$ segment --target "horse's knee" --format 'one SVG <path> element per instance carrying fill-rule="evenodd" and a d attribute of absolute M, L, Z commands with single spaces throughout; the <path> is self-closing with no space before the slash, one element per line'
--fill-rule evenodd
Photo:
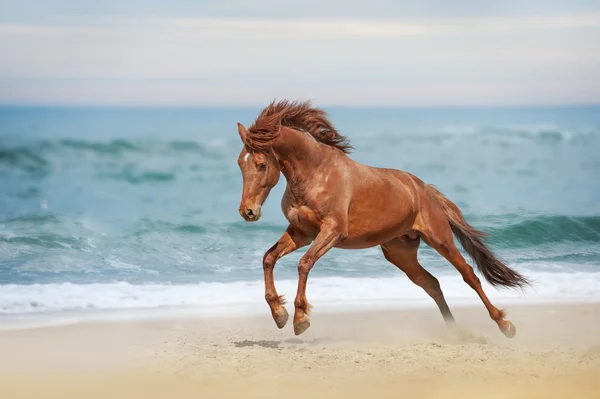
<path fill-rule="evenodd" d="M 301 258 L 298 264 L 298 273 L 302 275 L 306 275 L 309 273 L 313 266 L 315 262 L 314 258 L 310 257 L 304 257 L 302 258 Z"/>
<path fill-rule="evenodd" d="M 266 270 L 271 270 L 274 268 L 276 261 L 276 257 L 273 252 L 268 252 L 264 255 L 263 260 L 263 269 Z"/>

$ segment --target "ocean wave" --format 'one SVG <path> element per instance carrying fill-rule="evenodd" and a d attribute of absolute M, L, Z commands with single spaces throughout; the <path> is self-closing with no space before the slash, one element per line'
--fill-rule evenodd
<path fill-rule="evenodd" d="M 564 242 L 583 243 L 600 243 L 600 216 L 570 216 L 562 215 L 525 217 L 513 215 L 512 216 L 496 217 L 475 216 L 466 218 L 472 225 L 481 230 L 488 236 L 484 240 L 493 247 L 502 248 L 519 248 Z M 65 242 L 72 242 L 75 236 L 94 235 L 94 231 L 77 220 L 52 214 L 32 214 L 1 220 L 0 225 L 5 230 L 0 232 L 0 240 L 7 243 L 49 246 L 64 246 Z M 181 223 L 159 220 L 144 219 L 117 234 L 117 238 L 140 237 L 152 234 L 173 233 L 184 235 L 222 235 L 234 237 L 238 235 L 242 236 L 247 233 L 262 235 L 282 234 L 288 225 L 264 221 L 252 224 L 241 221 L 227 223 L 186 221 Z M 36 232 L 29 232 L 32 228 Z M 45 230 L 39 231 L 45 226 Z"/>
<path fill-rule="evenodd" d="M 126 152 L 138 152 L 142 149 L 137 145 L 130 141 L 122 139 L 113 140 L 105 142 L 99 142 L 80 140 L 69 139 L 59 140 L 56 147 L 61 148 L 59 147 L 84 151 L 89 151 L 101 154 L 106 154 L 117 155 Z"/>
<path fill-rule="evenodd" d="M 20 148 L 6 149 L 0 148 L 0 164 L 10 168 L 20 169 L 25 172 L 33 173 L 40 172 L 47 172 L 50 166 L 50 162 L 37 151 L 35 149 L 19 147 Z"/>
<path fill-rule="evenodd" d="M 78 237 L 66 236 L 55 234 L 48 234 L 26 235 L 0 234 L 0 242 L 21 246 L 34 246 L 44 248 L 62 248 L 81 249 L 86 247 L 85 243 L 82 243 Z"/>
<path fill-rule="evenodd" d="M 21 249 L 28 253 L 32 248 L 47 249 L 89 250 L 90 246 L 90 240 L 102 234 L 95 225 L 88 225 L 88 221 L 73 217 L 67 217 L 48 212 L 48 213 L 27 214 L 0 220 L 0 250 L 10 247 L 17 248 L 18 253 Z"/>
<path fill-rule="evenodd" d="M 168 142 L 168 147 L 174 151 L 179 152 L 190 152 L 195 153 L 206 154 L 207 150 L 205 146 L 199 142 L 187 140 L 176 140 Z"/>
<path fill-rule="evenodd" d="M 22 248 L 58 249 L 65 248 L 77 250 L 90 250 L 90 240 L 114 249 L 123 248 L 129 248 L 136 243 L 132 239 L 143 239 L 148 236 L 175 235 L 181 240 L 189 239 L 194 240 L 196 236 L 204 236 L 208 239 L 216 239 L 220 237 L 237 237 L 241 238 L 247 233 L 251 233 L 254 237 L 261 236 L 282 235 L 287 226 L 267 222 L 251 225 L 245 222 L 221 223 L 209 222 L 205 223 L 183 222 L 179 223 L 166 221 L 144 219 L 128 227 L 124 227 L 108 236 L 104 234 L 104 226 L 100 230 L 88 221 L 81 221 L 76 218 L 69 218 L 52 214 L 33 214 L 0 220 L 0 245 Z M 141 245 L 157 245 L 155 241 L 151 239 L 151 244 L 143 241 Z"/>
<path fill-rule="evenodd" d="M 48 160 L 43 156 L 53 154 L 86 153 L 114 157 L 135 154 L 147 155 L 151 154 L 174 155 L 192 154 L 210 158 L 220 159 L 224 156 L 239 152 L 239 141 L 237 135 L 225 140 L 180 139 L 140 138 L 117 138 L 106 140 L 98 140 L 67 138 L 54 140 L 13 138 L 10 146 L 8 141 L 0 142 L 0 162 L 15 166 L 35 168 L 47 164 Z M 383 130 L 370 134 L 364 132 L 351 136 L 350 140 L 356 140 L 364 146 L 368 146 L 376 138 L 392 146 L 402 145 L 406 142 L 419 142 L 443 144 L 454 138 L 476 137 L 506 139 L 510 141 L 514 139 L 527 139 L 542 142 L 563 142 L 567 143 L 584 142 L 600 137 L 600 128 L 596 126 L 570 128 L 549 124 L 525 125 L 469 126 L 441 126 L 430 131 L 417 133 L 409 131 L 400 134 L 396 131 Z"/>
<path fill-rule="evenodd" d="M 100 173 L 95 176 L 103 180 L 107 179 L 110 180 L 125 181 L 135 185 L 147 183 L 156 183 L 169 182 L 175 180 L 176 176 L 174 173 L 162 171 L 150 171 L 136 172 L 126 167 L 124 170 L 118 172 L 108 173 Z"/>
<path fill-rule="evenodd" d="M 493 227 L 489 227 L 482 229 L 488 234 L 490 243 L 496 245 L 504 247 L 516 247 L 554 243 L 566 241 L 577 242 L 600 242 L 600 216 L 580 216 L 580 217 L 560 215 L 553 215 L 551 216 L 541 216 L 533 217 L 514 223 L 509 223 L 503 226 Z"/>
<path fill-rule="evenodd" d="M 102 141 L 96 141 L 76 139 L 63 139 L 59 140 L 37 140 L 27 141 L 19 140 L 11 146 L 4 144 L 0 148 L 0 162 L 10 166 L 18 167 L 24 169 L 36 169 L 50 164 L 48 157 L 54 155 L 65 155 L 71 153 L 92 153 L 99 156 L 108 156 L 112 157 L 130 154 L 138 154 L 147 155 L 151 154 L 174 155 L 190 153 L 210 157 L 215 154 L 219 155 L 226 146 L 215 146 L 214 144 L 191 140 L 161 140 L 139 139 L 135 140 L 117 139 Z"/>
<path fill-rule="evenodd" d="M 213 142 L 205 143 L 199 140 L 129 140 L 121 139 L 102 141 L 65 139 L 56 141 L 42 140 L 26 141 L 20 140 L 10 146 L 0 141 L 0 173 L 10 178 L 18 176 L 17 173 L 24 173 L 32 178 L 31 184 L 36 184 L 33 179 L 56 177 L 65 172 L 70 174 L 77 171 L 88 176 L 92 180 L 125 182 L 134 185 L 146 185 L 169 184 L 179 179 L 192 180 L 203 180 L 206 173 L 221 173 L 237 168 L 235 162 L 238 153 L 231 152 L 233 147 L 218 145 Z M 31 196 L 28 192 L 11 193 L 19 198 Z"/>
<path fill-rule="evenodd" d="M 116 139 L 118 140 L 104 141 L 66 140 L 62 140 L 53 145 L 47 147 L 56 151 L 63 151 L 74 150 L 91 152 L 100 155 L 121 155 L 127 153 L 132 153 L 146 155 L 152 154 L 167 155 L 180 155 L 189 153 L 209 157 L 217 150 L 204 142 L 191 140 L 154 140 L 144 139 L 134 140 Z"/>
<path fill-rule="evenodd" d="M 597 132 L 583 131 L 576 131 L 559 127 L 554 125 L 537 124 L 535 125 L 507 126 L 485 127 L 479 128 L 476 130 L 476 134 L 481 135 L 505 137 L 515 137 L 555 142 L 572 140 L 574 138 L 581 135 L 589 135 Z"/>
<path fill-rule="evenodd" d="M 173 232 L 195 234 L 232 234 L 248 232 L 257 233 L 278 233 L 283 234 L 288 225 L 283 225 L 265 222 L 251 224 L 242 221 L 230 223 L 217 223 L 213 222 L 201 224 L 199 223 L 196 224 L 187 222 L 183 223 L 176 223 L 163 221 L 143 220 L 135 227 L 134 232 L 130 235 L 139 237 L 148 234 L 152 234 L 164 232 Z"/>
<path fill-rule="evenodd" d="M 406 143 L 422 143 L 444 145 L 453 140 L 458 140 L 462 142 L 466 139 L 482 144 L 496 144 L 502 146 L 530 141 L 539 144 L 585 144 L 593 141 L 597 141 L 600 136 L 600 127 L 592 126 L 573 128 L 568 128 L 550 124 L 532 124 L 530 125 L 509 125 L 485 126 L 469 125 L 455 126 L 449 125 L 431 129 L 425 132 L 410 132 L 399 134 L 393 131 L 386 131 L 369 134 L 361 134 L 350 138 L 359 142 L 370 150 L 377 150 L 372 145 L 373 140 L 377 138 L 392 146 L 404 145 Z"/>
<path fill-rule="evenodd" d="M 211 145 L 199 141 L 189 140 L 133 140 L 117 139 L 109 141 L 96 141 L 76 140 L 71 139 L 67 140 L 61 140 L 55 143 L 51 143 L 46 147 L 55 151 L 73 150 L 94 153 L 98 155 L 121 155 L 126 153 L 149 154 L 173 155 L 190 153 L 207 157 L 211 157 L 216 150 Z"/>
<path fill-rule="evenodd" d="M 600 242 L 600 216 L 583 216 L 579 217 L 562 215 L 544 216 L 537 216 L 524 219 L 515 215 L 516 222 L 504 218 L 500 226 L 491 226 L 485 222 L 485 216 L 477 216 L 472 224 L 485 232 L 488 236 L 488 240 L 492 245 L 509 246 L 524 246 L 553 243 L 565 241 L 582 242 Z M 188 223 L 175 223 L 145 220 L 134 235 L 139 235 L 167 230 L 172 231 L 187 232 L 196 234 L 211 233 L 238 233 L 243 232 L 264 233 L 284 232 L 288 225 L 264 222 L 251 224 L 243 222 L 194 224 Z M 483 228 L 480 224 L 484 224 Z"/>
<path fill-rule="evenodd" d="M 486 222 L 484 216 L 478 216 L 472 224 L 487 234 L 486 242 L 502 248 L 523 247 L 534 245 L 548 244 L 568 241 L 573 242 L 587 242 L 600 243 L 600 216 L 584 216 L 580 217 L 561 215 L 539 216 L 523 219 L 523 217 L 514 216 L 515 221 L 503 219 L 500 226 L 491 226 Z M 142 222 L 133 234 L 139 236 L 146 234 L 166 231 L 196 234 L 212 234 L 216 233 L 231 234 L 250 232 L 254 234 L 261 233 L 282 233 L 286 229 L 287 225 L 264 222 L 251 224 L 243 222 L 194 224 L 190 223 L 173 223 L 147 220 Z"/>
<path fill-rule="evenodd" d="M 141 237 L 148 234 L 171 232 L 177 232 L 185 234 L 187 233 L 192 234 L 202 234 L 207 232 L 208 230 L 206 226 L 198 224 L 186 223 L 177 223 L 162 221 L 142 220 L 135 228 L 131 236 L 137 237 Z"/>
<path fill-rule="evenodd" d="M 143 309 L 184 306 L 225 307 L 240 304 L 254 304 L 259 311 L 265 311 L 264 294 L 264 284 L 262 280 L 254 281 L 240 281 L 228 283 L 206 282 L 182 285 L 168 284 L 133 284 L 125 282 L 98 284 L 74 284 L 70 283 L 19 285 L 0 285 L 0 313 L 5 315 L 92 310 Z M 317 308 L 321 306 L 335 306 L 344 307 L 353 304 L 386 303 L 398 305 L 419 303 L 434 304 L 422 290 L 403 276 L 388 278 L 354 278 L 332 277 L 311 279 L 307 292 L 311 303 Z M 533 287 L 523 292 L 511 290 L 496 290 L 483 281 L 484 288 L 491 300 L 503 302 L 511 301 L 562 300 L 600 300 L 600 273 L 537 273 L 531 276 L 535 282 Z M 466 302 L 479 303 L 478 295 L 458 276 L 443 275 L 438 278 L 449 303 Z M 296 280 L 282 280 L 276 282 L 279 293 L 293 295 L 296 290 Z"/>
<path fill-rule="evenodd" d="M 4 220 L 0 220 L 1 224 L 10 226 L 13 225 L 21 226 L 25 225 L 54 224 L 59 224 L 65 220 L 59 216 L 55 214 L 49 213 L 44 213 L 42 214 L 28 214 L 10 218 Z"/>

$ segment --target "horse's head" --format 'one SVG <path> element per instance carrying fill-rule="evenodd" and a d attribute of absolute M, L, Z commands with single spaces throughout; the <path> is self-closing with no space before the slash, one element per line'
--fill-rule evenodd
<path fill-rule="evenodd" d="M 278 183 L 280 175 L 280 167 L 271 150 L 255 151 L 250 149 L 246 144 L 246 139 L 248 132 L 244 126 L 238 123 L 238 130 L 244 146 L 238 158 L 238 164 L 241 170 L 243 181 L 243 185 L 242 196 L 239 211 L 240 215 L 248 222 L 253 222 L 259 220 L 261 213 L 261 207 L 268 196 L 272 188 Z"/>

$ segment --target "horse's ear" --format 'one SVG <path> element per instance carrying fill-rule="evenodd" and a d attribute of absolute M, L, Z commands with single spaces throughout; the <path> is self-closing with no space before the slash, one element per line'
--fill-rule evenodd
<path fill-rule="evenodd" d="M 248 133 L 246 129 L 242 124 L 238 122 L 237 124 L 238 128 L 238 132 L 240 136 L 243 143 L 246 143 L 246 140 Z"/>

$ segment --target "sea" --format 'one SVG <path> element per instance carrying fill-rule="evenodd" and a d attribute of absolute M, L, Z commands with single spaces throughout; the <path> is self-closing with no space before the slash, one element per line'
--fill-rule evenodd
<path fill-rule="evenodd" d="M 262 256 L 288 226 L 279 206 L 286 181 L 282 178 L 264 205 L 260 222 L 246 223 L 238 213 L 242 185 L 241 174 L 236 161 L 242 147 L 235 122 L 251 125 L 262 107 L 228 108 L 0 107 L 0 328 L 81 322 L 86 320 L 191 315 L 270 314 L 264 299 Z M 566 106 L 562 107 L 360 108 L 326 107 L 335 127 L 350 139 L 355 149 L 350 156 L 363 164 L 405 170 L 434 185 L 461 208 L 468 222 L 487 233 L 487 244 L 511 266 L 534 281 L 524 291 L 493 288 L 484 281 L 484 289 L 496 306 L 510 308 L 510 304 L 600 300 L 600 106 Z M 351 310 L 409 306 L 435 306 L 430 298 L 383 258 L 380 247 L 361 250 L 333 249 L 317 262 L 309 277 L 307 295 L 316 313 L 321 309 Z M 480 304 L 479 298 L 449 263 L 423 243 L 419 252 L 420 263 L 439 279 L 449 305 Z M 297 278 L 297 263 L 306 248 L 280 259 L 275 269 L 276 288 L 293 304 Z"/>

